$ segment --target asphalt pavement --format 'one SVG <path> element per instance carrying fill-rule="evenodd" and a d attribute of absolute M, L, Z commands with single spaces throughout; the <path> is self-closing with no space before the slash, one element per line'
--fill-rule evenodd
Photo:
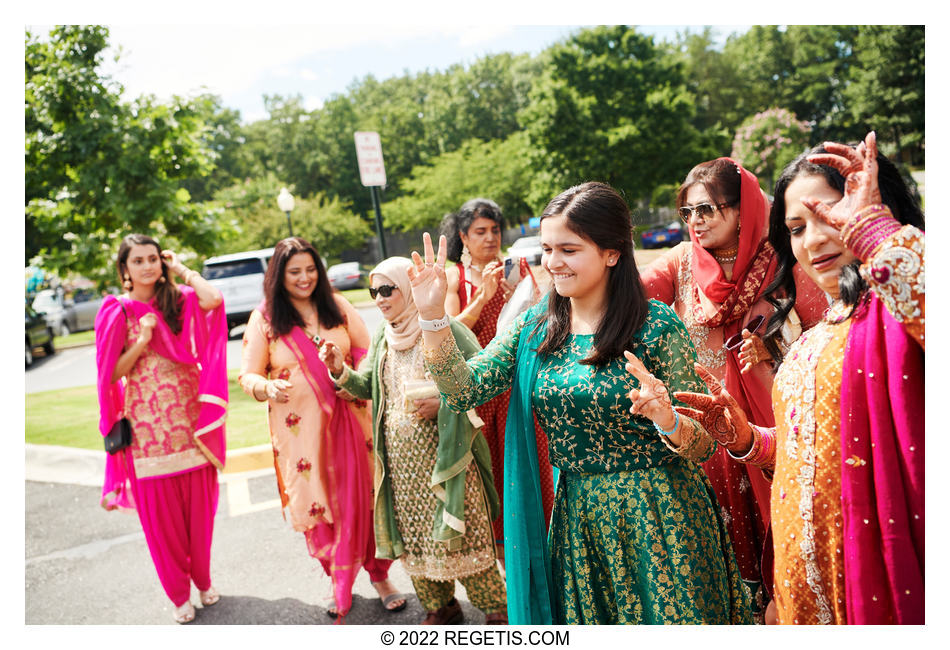
<path fill-rule="evenodd" d="M 145 624 L 174 625 L 171 603 L 164 594 L 151 561 L 137 516 L 133 513 L 107 512 L 98 505 L 105 453 L 26 444 L 25 505 L 25 623 L 29 625 Z M 215 606 L 201 609 L 194 586 L 191 594 L 198 613 L 192 625 L 333 625 L 323 605 L 332 585 L 317 560 L 310 557 L 302 534 L 294 531 L 281 515 L 273 469 L 267 467 L 220 474 L 220 493 L 212 550 L 212 580 L 223 596 Z M 390 569 L 390 579 L 407 597 L 407 608 L 397 613 L 385 611 L 365 571 L 361 571 L 354 586 L 352 608 L 345 623 L 365 625 L 416 625 L 426 615 L 413 592 L 410 579 L 397 560 Z M 462 604 L 466 624 L 482 624 L 485 616 L 468 602 L 463 585 L 457 583 L 456 594 Z"/>

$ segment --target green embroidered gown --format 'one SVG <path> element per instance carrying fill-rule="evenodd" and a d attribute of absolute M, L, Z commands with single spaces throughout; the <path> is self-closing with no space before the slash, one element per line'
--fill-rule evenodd
<path fill-rule="evenodd" d="M 732 547 L 711 486 L 699 464 L 713 454 L 717 445 L 697 422 L 681 417 L 683 441 L 677 450 L 658 434 L 648 419 L 630 414 L 628 392 L 639 384 L 624 368 L 624 360 L 618 358 L 599 368 L 578 363 L 590 354 L 594 335 L 571 335 L 559 351 L 540 360 L 540 369 L 531 393 L 533 410 L 549 439 L 551 462 L 560 472 L 548 541 L 551 558 L 556 624 L 691 623 L 751 623 L 749 592 L 741 580 Z M 534 308 L 522 316 L 478 354 L 465 362 L 450 337 L 440 350 L 427 352 L 427 363 L 450 407 L 464 412 L 511 387 L 520 336 L 532 332 Z M 703 383 L 694 370 L 695 352 L 685 327 L 670 307 L 651 300 L 648 319 L 629 348 L 671 391 L 706 391 Z"/>

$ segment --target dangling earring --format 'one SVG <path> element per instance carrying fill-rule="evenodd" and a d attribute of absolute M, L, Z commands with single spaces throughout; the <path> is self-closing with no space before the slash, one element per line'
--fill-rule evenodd
<path fill-rule="evenodd" d="M 160 276 L 157 282 L 160 284 L 164 284 L 166 281 L 166 279 L 164 275 Z"/>
<path fill-rule="evenodd" d="M 122 285 L 124 289 L 128 292 L 132 290 L 133 286 L 129 275 L 125 273 L 124 278 Z"/>
<path fill-rule="evenodd" d="M 472 258 L 466 244 L 465 246 L 463 243 L 463 249 L 460 258 L 461 263 L 465 266 L 470 266 Z"/>

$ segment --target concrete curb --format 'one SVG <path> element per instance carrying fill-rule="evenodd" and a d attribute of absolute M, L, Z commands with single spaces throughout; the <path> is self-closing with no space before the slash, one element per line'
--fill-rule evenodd
<path fill-rule="evenodd" d="M 101 486 L 104 475 L 106 452 L 58 446 L 25 443 L 25 479 L 29 481 L 95 486 Z M 273 453 L 270 443 L 251 447 L 228 450 L 225 467 L 223 474 L 232 475 L 259 471 L 273 468 Z"/>

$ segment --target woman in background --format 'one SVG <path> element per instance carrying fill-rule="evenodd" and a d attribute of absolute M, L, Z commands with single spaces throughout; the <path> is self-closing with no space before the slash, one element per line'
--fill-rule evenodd
<path fill-rule="evenodd" d="M 447 259 L 455 263 L 445 268 L 448 285 L 445 300 L 445 312 L 472 330 L 481 346 L 485 347 L 497 334 L 496 328 L 499 316 L 513 290 L 504 277 L 504 265 L 500 255 L 503 221 L 501 210 L 495 202 L 485 198 L 474 198 L 462 205 L 458 212 L 446 215 L 441 226 L 441 233 L 446 237 L 448 245 Z M 503 493 L 504 433 L 510 393 L 506 391 L 474 409 L 483 422 L 482 430 L 489 445 L 496 491 L 500 497 Z M 554 494 L 551 467 L 547 455 L 547 440 L 539 425 L 535 422 L 535 431 L 540 483 L 546 524 L 550 522 Z M 499 557 L 504 565 L 503 500 L 499 516 L 492 522 Z"/>

